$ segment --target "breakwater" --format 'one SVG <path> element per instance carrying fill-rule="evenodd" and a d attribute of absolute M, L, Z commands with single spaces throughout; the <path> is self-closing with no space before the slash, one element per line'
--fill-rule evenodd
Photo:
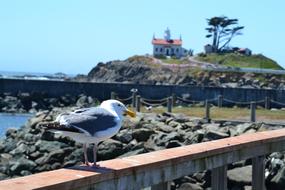
<path fill-rule="evenodd" d="M 111 92 L 115 92 L 122 98 L 129 97 L 131 93 L 131 89 L 138 89 L 138 94 L 146 98 L 158 99 L 175 94 L 178 96 L 187 96 L 193 100 L 199 101 L 216 98 L 220 95 L 227 99 L 235 101 L 243 102 L 263 100 L 268 96 L 272 100 L 285 103 L 285 90 L 263 89 L 232 88 L 211 87 L 191 86 L 169 85 L 156 85 L 136 84 L 114 83 L 96 83 L 82 82 L 60 81 L 34 80 L 10 79 L 0 79 L 0 93 L 17 93 L 21 92 L 38 93 L 44 93 L 52 97 L 57 97 L 68 94 L 73 95 L 85 94 L 90 96 L 95 97 L 99 100 L 109 99 L 111 96 Z"/>

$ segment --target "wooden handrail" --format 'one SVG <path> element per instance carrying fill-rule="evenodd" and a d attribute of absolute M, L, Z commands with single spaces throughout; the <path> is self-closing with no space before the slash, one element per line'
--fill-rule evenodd
<path fill-rule="evenodd" d="M 80 166 L 41 173 L 19 178 L 0 181 L 0 189 L 15 190 L 29 190 L 33 189 L 42 190 L 67 190 L 78 189 L 83 190 L 92 187 L 96 187 L 96 189 L 138 189 L 170 181 L 174 179 L 200 171 L 208 169 L 218 168 L 237 161 L 262 156 L 273 152 L 285 150 L 285 128 L 279 130 L 267 131 L 233 137 L 196 144 L 137 155 L 128 157 L 99 162 L 101 168 L 92 170 L 84 166 Z"/>

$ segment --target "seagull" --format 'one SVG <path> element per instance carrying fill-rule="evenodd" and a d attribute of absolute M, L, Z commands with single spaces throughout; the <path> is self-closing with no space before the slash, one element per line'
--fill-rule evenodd
<path fill-rule="evenodd" d="M 131 117 L 136 117 L 136 113 L 128 109 L 127 109 L 125 105 L 119 101 L 111 99 L 104 101 L 97 107 L 86 108 L 78 109 L 72 112 L 60 114 L 56 119 L 55 122 L 58 125 L 54 125 L 46 126 L 53 132 L 64 136 L 68 136 L 78 142 L 83 143 L 84 155 L 85 164 L 88 166 L 96 167 L 100 166 L 96 163 L 97 157 L 96 152 L 98 143 L 112 137 L 118 132 L 122 125 L 122 121 L 125 115 L 129 115 Z M 88 145 L 94 143 L 93 152 L 94 163 L 90 163 L 88 160 L 87 151 Z"/>

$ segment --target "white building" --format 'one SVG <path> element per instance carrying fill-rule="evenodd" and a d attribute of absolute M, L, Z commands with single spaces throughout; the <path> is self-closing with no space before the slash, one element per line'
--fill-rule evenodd
<path fill-rule="evenodd" d="M 168 27 L 165 31 L 163 39 L 159 38 L 156 38 L 154 35 L 152 40 L 153 48 L 153 55 L 156 56 L 161 56 L 159 55 L 168 56 L 174 56 L 178 58 L 180 58 L 187 55 L 188 51 L 182 47 L 182 40 L 180 36 L 180 39 L 171 39 L 170 29 L 169 31 Z"/>

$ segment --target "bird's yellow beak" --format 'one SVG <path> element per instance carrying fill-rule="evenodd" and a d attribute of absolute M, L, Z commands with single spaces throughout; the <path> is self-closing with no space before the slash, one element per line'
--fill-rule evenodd
<path fill-rule="evenodd" d="M 125 111 L 125 114 L 130 116 L 131 117 L 135 117 L 136 115 L 136 113 L 128 109 Z"/>

